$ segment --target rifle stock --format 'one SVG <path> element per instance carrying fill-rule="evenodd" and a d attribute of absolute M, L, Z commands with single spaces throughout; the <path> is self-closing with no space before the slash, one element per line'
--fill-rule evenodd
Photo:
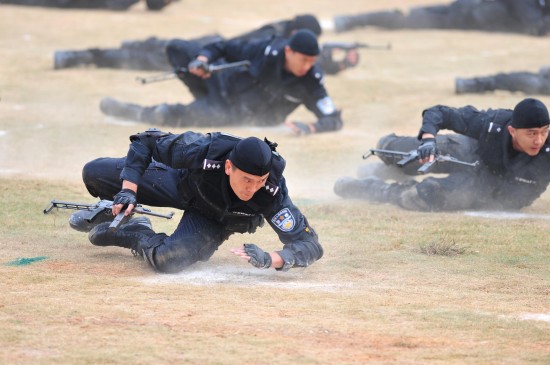
<path fill-rule="evenodd" d="M 366 159 L 373 155 L 388 157 L 397 160 L 396 165 L 402 167 L 413 161 L 418 160 L 418 154 L 417 150 L 412 150 L 408 152 L 404 152 L 391 150 L 377 149 L 370 149 L 369 152 L 363 155 L 363 159 Z M 427 162 L 421 165 L 416 171 L 420 174 L 426 174 L 436 163 L 445 162 L 449 162 L 471 167 L 476 168 L 479 166 L 479 161 L 472 162 L 472 163 L 459 160 L 451 156 L 438 154 L 435 157 L 433 161 Z"/>
<path fill-rule="evenodd" d="M 101 200 L 97 203 L 93 204 L 79 203 L 69 202 L 56 200 L 54 199 L 44 208 L 43 213 L 46 214 L 50 213 L 54 208 L 58 209 L 79 210 L 85 210 L 90 212 L 87 219 L 90 222 L 99 214 L 103 213 L 108 214 L 112 211 L 113 201 L 105 200 Z M 167 219 L 171 219 L 175 213 L 172 212 L 165 214 L 154 212 L 144 207 L 140 204 L 136 205 L 131 213 L 135 213 L 153 216 Z M 125 216 L 123 211 L 115 217 L 110 225 L 110 229 L 116 229 L 120 224 L 124 223 L 130 219 L 130 216 Z"/>
<path fill-rule="evenodd" d="M 189 68 L 181 67 L 171 72 L 149 77 L 136 77 L 136 81 L 140 82 L 142 84 L 147 84 L 155 82 L 163 81 L 171 79 L 176 78 L 179 73 L 189 73 Z M 229 69 L 240 67 L 244 67 L 246 68 L 250 66 L 251 62 L 247 60 L 217 65 L 208 65 L 208 73 L 214 73 L 222 71 Z"/>

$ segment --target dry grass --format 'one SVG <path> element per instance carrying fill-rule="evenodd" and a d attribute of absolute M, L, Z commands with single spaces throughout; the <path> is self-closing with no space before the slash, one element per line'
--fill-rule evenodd
<path fill-rule="evenodd" d="M 454 239 L 450 238 L 444 238 L 440 240 L 433 241 L 427 244 L 420 245 L 419 249 L 420 253 L 430 256 L 432 255 L 449 256 L 453 256 L 466 254 L 468 251 L 468 247 L 457 244 Z"/>
<path fill-rule="evenodd" d="M 143 39 L 151 35 L 184 38 L 217 31 L 231 36 L 273 19 L 288 18 L 288 12 L 313 12 L 325 20 L 338 13 L 406 6 L 397 0 L 350 0 L 338 9 L 331 0 L 269 3 L 238 0 L 223 2 L 181 0 L 161 13 L 149 13 L 141 6 L 124 13 L 59 10 L 1 6 L 0 39 L 1 98 L 0 105 L 0 270 L 0 364 L 15 364 L 439 364 L 547 364 L 550 360 L 550 324 L 546 320 L 550 306 L 550 245 L 548 241 L 548 192 L 528 210 L 530 217 L 509 219 L 474 217 L 458 213 L 431 214 L 406 212 L 391 206 L 341 201 L 331 192 L 334 180 L 343 175 L 354 175 L 363 155 L 381 135 L 395 131 L 401 134 L 416 134 L 422 109 L 433 104 L 511 107 L 524 95 L 504 93 L 458 96 L 453 93 L 453 77 L 520 69 L 537 70 L 550 56 L 546 39 L 515 35 L 468 32 L 358 30 L 345 34 L 324 34 L 324 40 L 360 41 L 375 44 L 393 43 L 391 52 L 363 51 L 359 68 L 325 80 L 335 103 L 344 110 L 346 124 L 342 132 L 296 139 L 283 128 L 255 129 L 243 127 L 225 130 L 234 134 L 266 136 L 279 143 L 281 152 L 288 160 L 286 175 L 291 194 L 320 235 L 326 253 L 322 259 L 307 269 L 284 273 L 256 270 L 235 258 L 228 249 L 244 242 L 254 242 L 269 250 L 281 247 L 269 227 L 253 235 L 233 236 L 210 260 L 176 275 L 158 275 L 124 249 L 93 247 L 84 235 L 67 226 L 68 211 L 45 216 L 41 211 L 52 198 L 91 203 L 80 179 L 82 164 L 98 156 L 124 156 L 130 134 L 143 130 L 144 125 L 115 123 L 98 112 L 99 99 L 107 95 L 144 104 L 190 100 L 189 94 L 175 81 L 140 87 L 133 78 L 146 73 L 98 69 L 51 70 L 54 50 L 117 45 L 124 39 Z M 157 231 L 172 232 L 179 216 L 173 221 L 153 220 Z M 9 263 L 40 257 L 47 258 L 23 266 Z M 422 254 L 417 247 L 426 242 L 426 248 L 440 253 L 433 255 Z M 302 109 L 292 117 L 307 121 L 312 117 Z M 452 256 L 440 254 L 468 248 L 466 252 Z M 410 0 L 408 6 L 427 2 Z"/>

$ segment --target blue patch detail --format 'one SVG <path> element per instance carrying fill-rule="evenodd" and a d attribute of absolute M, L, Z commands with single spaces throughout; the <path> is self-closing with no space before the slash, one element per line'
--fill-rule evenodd
<path fill-rule="evenodd" d="M 294 217 L 288 208 L 284 208 L 278 212 L 271 220 L 274 225 L 279 229 L 284 232 L 288 232 L 292 231 L 295 226 L 296 222 Z"/>

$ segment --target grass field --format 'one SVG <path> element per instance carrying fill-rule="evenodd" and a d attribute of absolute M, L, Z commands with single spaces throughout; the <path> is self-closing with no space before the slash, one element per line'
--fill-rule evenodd
<path fill-rule="evenodd" d="M 341 200 L 331 192 L 336 178 L 354 174 L 363 161 L 361 157 L 384 133 L 416 134 L 422 109 L 437 104 L 460 106 L 471 104 L 481 109 L 514 106 L 525 95 L 501 92 L 482 95 L 454 95 L 454 78 L 517 70 L 537 71 L 550 57 L 548 38 L 455 31 L 389 31 L 365 29 L 339 34 L 325 31 L 321 41 L 359 41 L 374 44 L 392 43 L 392 51 L 362 51 L 360 66 L 325 80 L 335 104 L 344 110 L 345 128 L 337 133 L 297 138 L 284 128 L 231 128 L 224 131 L 240 135 L 255 135 L 277 141 L 287 161 L 286 177 L 291 195 L 318 233 L 326 253 L 323 258 L 308 268 L 283 273 L 256 269 L 232 255 L 229 249 L 250 241 L 272 251 L 281 247 L 275 234 L 267 226 L 254 235 L 232 236 L 210 260 L 175 275 L 158 275 L 124 249 L 94 247 L 84 234 L 69 229 L 67 211 L 41 214 L 51 198 L 93 203 L 80 178 L 81 169 L 85 162 L 100 156 L 124 156 L 128 146 L 128 136 L 148 126 L 121 122 L 102 116 L 97 105 L 103 96 L 146 104 L 191 100 L 188 92 L 175 80 L 142 87 L 134 78 L 155 73 L 87 68 L 53 71 L 54 50 L 117 46 L 124 40 L 150 37 L 183 38 L 215 32 L 230 36 L 295 13 L 312 12 L 325 21 L 337 14 L 405 6 L 398 0 L 346 1 L 341 8 L 329 0 L 267 3 L 237 0 L 223 2 L 181 0 L 159 13 L 147 12 L 143 4 L 123 13 L 0 6 L 0 203 L 0 364 L 550 364 L 550 197 L 549 192 L 519 214 L 415 213 L 388 206 Z M 171 233 L 182 213 L 177 211 L 174 220 L 152 219 L 156 230 Z M 298 109 L 292 118 L 311 122 L 310 114 Z M 536 95 L 550 106 L 550 97 Z M 412 0 L 406 6 L 427 2 Z"/>

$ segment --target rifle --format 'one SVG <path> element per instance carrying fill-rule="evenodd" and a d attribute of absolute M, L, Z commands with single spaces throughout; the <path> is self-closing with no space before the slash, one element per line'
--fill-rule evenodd
<path fill-rule="evenodd" d="M 60 201 L 53 199 L 43 211 L 44 214 L 47 214 L 55 208 L 60 209 L 82 210 L 89 211 L 85 219 L 91 223 L 96 216 L 100 214 L 111 214 L 113 203 L 113 201 L 105 200 L 100 200 L 98 203 L 92 204 L 77 203 Z M 164 214 L 154 212 L 149 209 L 145 208 L 140 204 L 139 204 L 134 207 L 132 212 L 147 215 L 169 219 L 173 217 L 174 213 Z M 109 227 L 111 229 L 116 229 L 120 224 L 125 223 L 130 219 L 130 216 L 125 216 L 122 210 L 113 220 Z"/>
<path fill-rule="evenodd" d="M 377 149 L 370 149 L 367 153 L 363 155 L 363 159 L 366 159 L 373 155 L 380 155 L 398 160 L 396 163 L 397 166 L 402 167 L 413 161 L 418 159 L 418 154 L 417 150 L 413 150 L 408 152 L 404 152 L 391 150 Z M 479 165 L 479 160 L 472 163 L 459 160 L 449 155 L 445 155 L 437 154 L 433 161 L 424 163 L 417 171 L 418 173 L 423 174 L 427 172 L 435 163 L 442 162 L 449 162 L 472 167 L 476 169 Z"/>
<path fill-rule="evenodd" d="M 183 73 L 188 73 L 189 69 L 184 67 L 180 67 L 171 72 L 149 77 L 136 77 L 136 80 L 142 84 L 147 84 L 155 82 L 163 81 L 171 79 L 176 78 L 178 74 Z M 213 73 L 229 69 L 240 67 L 246 68 L 250 66 L 251 62 L 247 60 L 217 65 L 208 65 L 207 72 L 209 73 Z"/>
<path fill-rule="evenodd" d="M 364 43 L 355 42 L 351 43 L 343 42 L 327 42 L 322 44 L 322 49 L 325 50 L 340 49 L 344 50 L 363 49 L 372 49 L 387 50 L 391 50 L 391 44 L 389 43 L 385 45 L 371 45 Z"/>

